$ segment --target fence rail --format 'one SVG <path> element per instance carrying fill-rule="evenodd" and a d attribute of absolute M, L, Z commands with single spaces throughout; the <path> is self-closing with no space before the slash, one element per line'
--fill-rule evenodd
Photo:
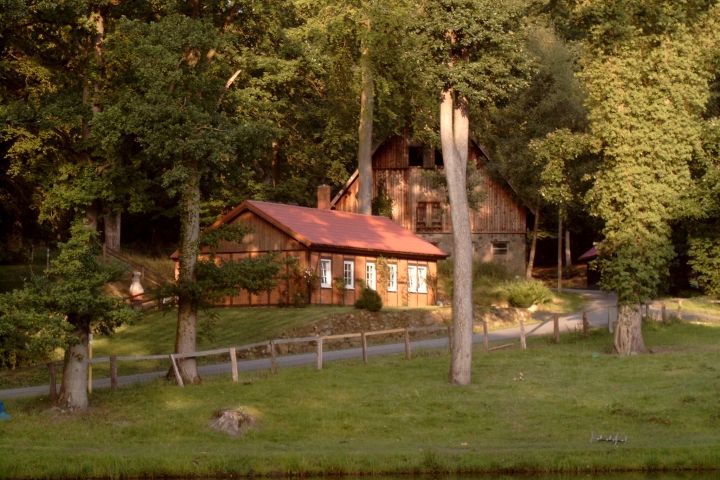
<path fill-rule="evenodd" d="M 277 372 L 277 345 L 296 343 L 316 343 L 317 369 L 322 371 L 324 342 L 342 339 L 361 338 L 363 364 L 368 364 L 368 337 L 404 333 L 406 359 L 411 359 L 410 333 L 446 331 L 451 349 L 453 340 L 452 326 L 431 326 L 427 327 L 417 327 L 399 328 L 377 331 L 361 332 L 292 338 L 281 338 L 232 347 L 184 353 L 161 354 L 137 356 L 117 356 L 89 358 L 88 365 L 110 363 L 111 390 L 117 388 L 117 362 L 160 360 L 169 360 L 178 385 L 183 386 L 183 381 L 177 363 L 183 359 L 217 355 L 230 355 L 232 380 L 238 381 L 238 352 L 261 347 L 269 347 L 272 374 Z M 48 368 L 50 379 L 50 395 L 55 396 L 55 366 L 63 365 L 63 361 L 44 364 L 1 372 L 0 377 L 44 368 Z M 584 336 L 588 335 L 589 323 L 587 319 L 587 312 L 607 311 L 608 317 L 607 329 L 613 334 L 613 327 L 617 320 L 617 305 L 603 307 L 583 310 L 583 320 L 582 325 Z M 659 315 L 654 314 L 658 309 L 650 310 L 650 304 L 641 304 L 640 309 L 644 307 L 646 316 L 652 315 L 662 322 L 667 321 L 667 311 L 662 300 Z M 511 343 L 489 348 L 487 323 L 483 321 L 484 350 L 488 352 L 506 348 L 515 345 Z M 559 343 L 559 315 L 552 315 L 554 340 Z M 710 318 L 720 321 L 720 316 L 686 313 L 686 318 Z M 520 320 L 520 347 L 525 348 L 525 334 L 524 321 Z M 683 319 L 682 301 L 678 298 L 677 318 Z"/>
<path fill-rule="evenodd" d="M 103 261 L 107 262 L 108 258 L 112 258 L 131 267 L 132 269 L 141 273 L 141 279 L 150 283 L 155 287 L 159 287 L 166 282 L 162 275 L 156 271 L 148 267 L 141 263 L 135 261 L 120 252 L 112 249 L 105 244 L 103 244 L 102 249 Z"/>

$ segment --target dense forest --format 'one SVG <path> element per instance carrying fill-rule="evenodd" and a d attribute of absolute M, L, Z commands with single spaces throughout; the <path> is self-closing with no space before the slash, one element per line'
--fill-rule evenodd
<path fill-rule="evenodd" d="M 405 133 L 443 150 L 451 205 L 466 206 L 467 137 L 472 134 L 492 152 L 488 173 L 507 180 L 536 220 L 527 233 L 532 257 L 536 238 L 568 231 L 598 245 L 602 288 L 616 292 L 628 318 L 638 313 L 632 306 L 661 292 L 694 288 L 712 296 L 720 296 L 720 6 L 713 0 L 514 0 L 503 2 L 484 0 L 138 0 L 0 0 L 0 265 L 26 262 L 34 245 L 69 245 L 62 254 L 86 258 L 77 243 L 80 223 L 109 245 L 159 256 L 180 249 L 181 279 L 176 287 L 181 316 L 191 318 L 203 300 L 197 292 L 195 264 L 197 244 L 248 233 L 227 231 L 202 241 L 200 231 L 246 198 L 315 206 L 317 186 L 325 183 L 337 190 L 357 167 L 360 171 L 360 208 L 369 214 L 372 192 L 362 189 L 373 146 L 392 134 Z M 623 350 L 643 349 L 631 327 Z M 462 231 L 463 219 L 452 209 L 454 229 Z M 473 305 L 454 305 L 459 315 Z M 224 275 L 223 285 L 238 284 Z"/>

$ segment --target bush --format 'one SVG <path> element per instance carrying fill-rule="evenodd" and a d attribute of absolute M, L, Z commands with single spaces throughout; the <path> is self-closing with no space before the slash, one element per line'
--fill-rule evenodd
<path fill-rule="evenodd" d="M 367 309 L 368 311 L 375 312 L 380 311 L 383 305 L 382 299 L 378 292 L 369 288 L 364 288 L 359 299 L 355 302 L 354 307 L 357 309 Z"/>
<path fill-rule="evenodd" d="M 506 281 L 511 280 L 513 276 L 504 265 L 490 262 L 475 262 L 473 265 L 473 279 L 476 281 L 488 280 L 501 281 Z"/>
<path fill-rule="evenodd" d="M 508 302 L 511 306 L 519 308 L 528 308 L 535 304 L 541 304 L 549 302 L 552 298 L 552 294 L 548 287 L 538 281 L 534 280 L 529 282 L 523 281 L 513 282 L 505 284 L 504 289 L 507 295 Z"/>

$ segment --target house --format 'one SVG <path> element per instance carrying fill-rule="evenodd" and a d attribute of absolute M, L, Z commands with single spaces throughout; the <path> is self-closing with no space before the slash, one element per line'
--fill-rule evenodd
<path fill-rule="evenodd" d="M 437 260 L 446 258 L 448 254 L 386 218 L 330 210 L 330 188 L 322 185 L 318 190 L 320 209 L 248 200 L 238 206 L 209 228 L 241 222 L 251 227 L 253 231 L 240 242 L 222 242 L 214 254 L 218 260 L 247 258 L 275 251 L 286 257 L 296 256 L 300 272 L 313 271 L 319 280 L 319 285 L 312 289 L 300 289 L 304 302 L 317 305 L 351 305 L 360 297 L 361 281 L 381 294 L 384 304 L 390 306 L 428 306 L 436 303 L 433 281 L 437 274 Z M 280 281 L 277 289 L 265 294 L 251 295 L 244 291 L 233 297 L 226 297 L 223 306 L 264 306 L 292 303 L 290 280 Z M 346 285 L 344 294 L 337 286 Z"/>
<path fill-rule="evenodd" d="M 394 136 L 378 145 L 372 155 L 374 198 L 384 191 L 392 200 L 392 219 L 399 225 L 445 251 L 452 252 L 453 246 L 451 221 L 445 192 L 433 187 L 424 172 L 436 168 L 443 169 L 442 153 L 433 148 L 413 141 L 407 136 Z M 526 209 L 512 193 L 510 186 L 483 175 L 480 187 L 487 196 L 477 212 L 470 210 L 474 259 L 478 261 L 502 263 L 515 275 L 524 275 L 526 260 Z M 331 207 L 337 211 L 357 212 L 358 174 L 357 170 L 331 202 Z M 475 162 L 480 173 L 485 171 L 485 165 L 489 158 L 487 151 L 479 143 L 472 141 L 469 148 L 469 161 Z"/>

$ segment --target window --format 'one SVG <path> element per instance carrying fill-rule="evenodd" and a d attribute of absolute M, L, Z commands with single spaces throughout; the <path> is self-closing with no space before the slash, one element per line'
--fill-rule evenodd
<path fill-rule="evenodd" d="M 441 151 L 437 150 L 435 152 L 435 166 L 439 167 L 443 167 L 444 165 L 444 161 L 443 156 Z"/>
<path fill-rule="evenodd" d="M 417 288 L 418 293 L 427 293 L 427 285 L 426 281 L 427 273 L 427 266 L 417 266 L 418 286 L 418 290 Z"/>
<path fill-rule="evenodd" d="M 397 291 L 397 264 L 388 264 L 388 291 L 395 292 Z"/>
<path fill-rule="evenodd" d="M 423 147 L 409 147 L 408 151 L 409 155 L 409 167 L 424 167 L 423 156 Z"/>
<path fill-rule="evenodd" d="M 408 292 L 415 293 L 427 293 L 427 285 L 426 281 L 427 273 L 427 266 L 408 265 Z"/>
<path fill-rule="evenodd" d="M 440 202 L 418 202 L 416 209 L 416 231 L 442 231 L 442 217 L 443 211 Z"/>
<path fill-rule="evenodd" d="M 493 242 L 492 245 L 492 251 L 493 257 L 498 256 L 507 256 L 508 252 L 508 242 Z"/>
<path fill-rule="evenodd" d="M 366 287 L 376 291 L 376 268 L 375 263 L 369 261 L 366 265 Z"/>
<path fill-rule="evenodd" d="M 417 266 L 409 265 L 408 268 L 408 292 L 417 293 Z"/>
<path fill-rule="evenodd" d="M 343 276 L 345 284 L 347 289 L 354 289 L 354 261 L 345 260 L 343 266 Z"/>
<path fill-rule="evenodd" d="M 331 259 L 320 259 L 320 286 L 323 288 L 331 288 Z"/>

